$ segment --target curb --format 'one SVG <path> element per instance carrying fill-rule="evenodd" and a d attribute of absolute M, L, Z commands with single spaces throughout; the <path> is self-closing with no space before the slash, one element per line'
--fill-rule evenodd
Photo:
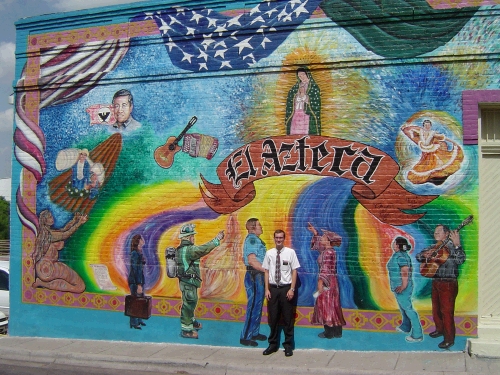
<path fill-rule="evenodd" d="M 22 362 L 28 361 L 46 364 L 50 363 L 83 367 L 92 365 L 92 367 L 122 370 L 135 370 L 143 372 L 177 372 L 187 374 L 187 370 L 194 371 L 198 374 L 244 375 L 249 374 L 265 374 L 270 373 L 291 375 L 308 373 L 321 375 L 325 374 L 352 375 L 386 375 L 398 373 L 398 375 L 415 375 L 414 371 L 378 370 L 367 370 L 339 368 L 332 367 L 328 368 L 317 367 L 313 368 L 288 367 L 281 364 L 271 365 L 239 365 L 235 363 L 213 363 L 209 361 L 160 359 L 145 357 L 128 357 L 112 355 L 69 353 L 56 353 L 46 350 L 30 350 L 7 348 L 3 348 L 0 354 L 0 359 Z M 425 372 L 426 375 L 443 375 L 439 372 Z"/>

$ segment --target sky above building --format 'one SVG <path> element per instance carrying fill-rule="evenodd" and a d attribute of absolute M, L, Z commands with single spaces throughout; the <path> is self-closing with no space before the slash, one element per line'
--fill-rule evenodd
<path fill-rule="evenodd" d="M 0 0 L 0 179 L 7 178 L 11 176 L 13 120 L 14 106 L 9 103 L 9 96 L 14 92 L 13 88 L 15 77 L 15 58 L 16 32 L 14 23 L 19 19 L 47 14 L 71 11 L 103 6 L 140 2 L 135 0 L 16 0 Z"/>

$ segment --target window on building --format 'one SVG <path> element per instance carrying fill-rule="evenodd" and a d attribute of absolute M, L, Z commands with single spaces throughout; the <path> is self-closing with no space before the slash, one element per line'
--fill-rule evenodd
<path fill-rule="evenodd" d="M 480 117 L 480 146 L 482 154 L 496 154 L 500 155 L 500 106 L 490 105 L 492 106 L 481 106 Z"/>

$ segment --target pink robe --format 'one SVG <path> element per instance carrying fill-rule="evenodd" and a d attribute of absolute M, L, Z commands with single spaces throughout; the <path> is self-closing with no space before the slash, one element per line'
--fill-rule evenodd
<path fill-rule="evenodd" d="M 315 241 L 313 236 L 312 249 L 321 251 L 317 260 L 319 265 L 319 277 L 323 282 L 324 287 L 330 288 L 325 290 L 317 297 L 314 308 L 313 314 L 311 320 L 311 324 L 316 325 L 341 326 L 346 325 L 341 306 L 339 289 L 336 268 L 337 264 L 336 255 L 334 248 L 323 250 L 319 249 L 319 241 Z"/>
<path fill-rule="evenodd" d="M 295 110 L 292 119 L 291 125 L 290 134 L 298 135 L 309 134 L 309 125 L 310 117 L 305 111 L 305 103 L 308 97 L 305 95 L 302 97 L 297 93 L 294 99 Z"/>

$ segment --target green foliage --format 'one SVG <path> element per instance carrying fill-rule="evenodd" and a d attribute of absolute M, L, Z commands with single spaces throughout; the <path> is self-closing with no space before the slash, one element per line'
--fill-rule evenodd
<path fill-rule="evenodd" d="M 0 197 L 0 240 L 6 240 L 10 239 L 10 204 L 4 197 Z"/>

